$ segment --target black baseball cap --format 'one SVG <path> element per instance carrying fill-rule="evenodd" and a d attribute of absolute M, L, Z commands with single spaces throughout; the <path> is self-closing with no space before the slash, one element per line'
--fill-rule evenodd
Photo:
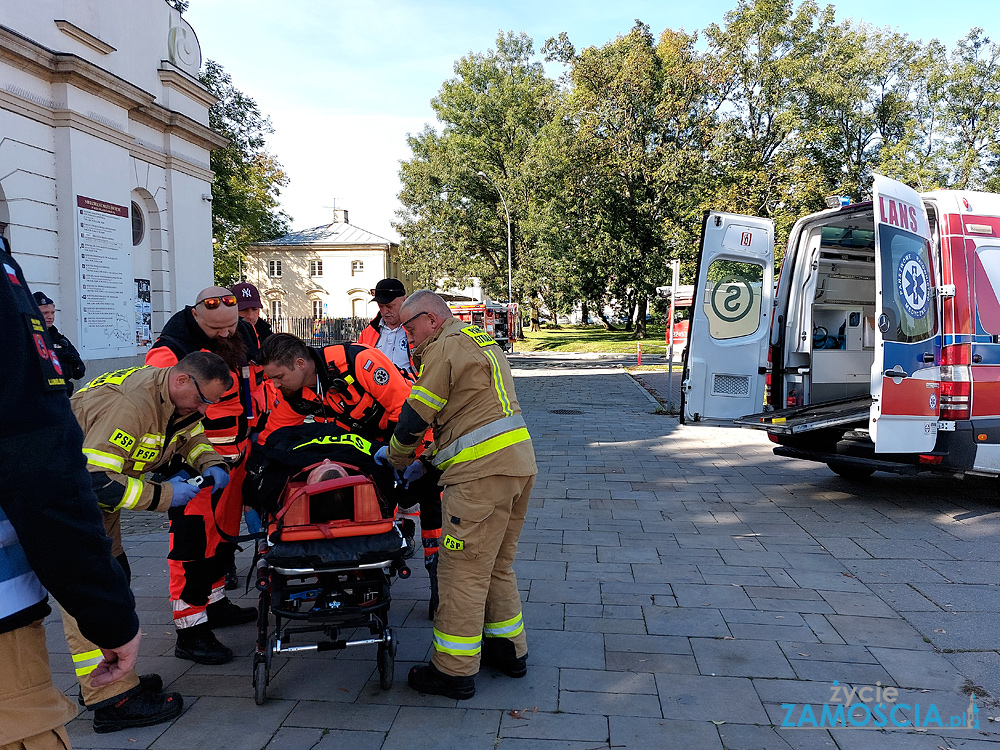
<path fill-rule="evenodd" d="M 373 296 L 373 301 L 384 304 L 400 297 L 406 296 L 406 292 L 402 282 L 394 278 L 387 278 L 378 282 L 375 289 L 369 290 Z"/>
<path fill-rule="evenodd" d="M 34 292 L 34 298 L 36 303 L 39 307 L 47 305 L 55 305 L 54 301 L 42 292 L 38 291 L 39 292 Z"/>

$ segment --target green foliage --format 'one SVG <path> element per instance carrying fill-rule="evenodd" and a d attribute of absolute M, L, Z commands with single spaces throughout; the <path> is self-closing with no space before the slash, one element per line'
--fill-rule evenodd
<path fill-rule="evenodd" d="M 425 285 L 464 283 L 477 275 L 493 299 L 506 298 L 506 220 L 501 195 L 507 199 L 513 233 L 514 298 L 528 307 L 535 328 L 541 308 L 563 314 L 579 308 L 602 316 L 609 306 L 628 318 L 636 337 L 644 337 L 647 302 L 656 286 L 668 284 L 668 259 L 680 258 L 683 280 L 693 280 L 703 212 L 710 209 L 767 217 L 775 222 L 776 254 L 779 260 L 795 220 L 824 207 L 824 196 L 835 194 L 865 200 L 877 171 L 925 190 L 941 187 L 1000 190 L 1000 49 L 977 27 L 950 50 L 938 40 L 923 44 L 899 32 L 836 20 L 834 8 L 809 0 L 739 0 L 733 9 L 699 35 L 668 29 L 657 36 L 638 19 L 630 31 L 603 45 L 578 50 L 564 32 L 547 40 L 541 49 L 546 61 L 564 66 L 556 81 L 546 77 L 527 35 L 499 34 L 495 49 L 462 57 L 432 103 L 440 125 L 409 137 L 413 157 L 402 163 L 401 260 Z"/>
<path fill-rule="evenodd" d="M 211 152 L 211 166 L 215 175 L 212 187 L 213 241 L 216 283 L 226 287 L 240 280 L 240 268 L 245 248 L 250 244 L 275 238 L 287 232 L 291 218 L 279 206 L 280 189 L 289 183 L 281 165 L 266 149 L 265 136 L 273 131 L 269 119 L 262 115 L 254 100 L 235 87 L 230 77 L 218 63 L 208 60 L 200 76 L 201 81 L 219 100 L 209 111 L 209 126 L 229 139 L 228 146 Z"/>

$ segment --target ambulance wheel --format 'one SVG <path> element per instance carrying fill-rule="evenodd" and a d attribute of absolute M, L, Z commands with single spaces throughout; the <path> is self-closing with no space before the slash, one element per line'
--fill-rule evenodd
<path fill-rule="evenodd" d="M 874 475 L 875 469 L 871 467 L 857 465 L 853 464 L 836 462 L 830 462 L 826 465 L 837 475 L 849 481 L 862 481 Z"/>
<path fill-rule="evenodd" d="M 386 635 L 387 641 L 379 645 L 377 657 L 377 663 L 381 689 L 388 690 L 392 687 L 394 676 L 394 661 L 397 645 L 391 629 L 386 629 Z"/>
<path fill-rule="evenodd" d="M 266 698 L 266 692 L 267 684 L 269 677 L 267 663 L 261 658 L 255 662 L 253 679 L 254 689 L 254 697 L 257 705 L 264 705 Z"/>

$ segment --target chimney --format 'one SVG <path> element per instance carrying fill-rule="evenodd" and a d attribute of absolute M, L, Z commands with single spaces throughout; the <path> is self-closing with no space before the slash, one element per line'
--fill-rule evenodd
<path fill-rule="evenodd" d="M 333 223 L 342 223 L 346 224 L 349 223 L 348 218 L 348 211 L 345 209 L 334 209 L 333 215 L 334 213 Z"/>

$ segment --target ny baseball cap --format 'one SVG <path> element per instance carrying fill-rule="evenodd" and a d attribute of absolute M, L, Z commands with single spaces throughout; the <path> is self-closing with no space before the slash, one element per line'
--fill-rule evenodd
<path fill-rule="evenodd" d="M 237 299 L 238 310 L 242 311 L 251 308 L 263 308 L 258 290 L 253 284 L 246 282 L 241 282 L 233 286 L 231 290 Z"/>

